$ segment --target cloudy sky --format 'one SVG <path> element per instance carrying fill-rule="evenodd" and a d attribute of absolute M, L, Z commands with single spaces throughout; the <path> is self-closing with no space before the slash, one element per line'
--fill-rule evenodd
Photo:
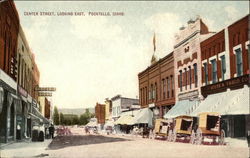
<path fill-rule="evenodd" d="M 21 24 L 33 53 L 35 54 L 41 77 L 40 80 L 40 86 L 53 86 L 58 89 L 54 94 L 52 100 L 53 104 L 61 108 L 69 108 L 94 107 L 97 102 L 103 103 L 105 98 L 110 98 L 118 94 L 127 97 L 135 98 L 139 95 L 137 74 L 150 65 L 150 60 L 153 53 L 153 48 L 152 39 L 155 31 L 156 36 L 156 54 L 158 58 L 162 58 L 173 50 L 173 42 L 174 36 L 182 25 L 185 26 L 188 20 L 195 19 L 198 14 L 208 26 L 211 31 L 218 31 L 240 18 L 248 14 L 249 10 L 248 1 L 196 2 L 173 2 L 169 1 L 165 2 L 161 1 L 155 2 L 92 2 L 88 1 L 62 2 L 57 2 L 47 1 L 43 2 L 25 1 L 15 1 L 20 18 Z M 89 12 L 123 12 L 125 16 L 88 16 Z M 28 12 L 54 12 L 55 16 L 30 16 L 24 15 Z M 58 16 L 57 12 L 84 12 L 86 16 Z"/>

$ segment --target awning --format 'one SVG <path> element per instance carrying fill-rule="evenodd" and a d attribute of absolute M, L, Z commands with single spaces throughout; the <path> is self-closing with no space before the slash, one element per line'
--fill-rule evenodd
<path fill-rule="evenodd" d="M 86 125 L 86 126 L 91 127 L 97 127 L 97 125 L 98 127 L 97 122 L 94 122 L 92 121 L 87 124 Z"/>
<path fill-rule="evenodd" d="M 249 93 L 250 90 L 248 86 L 243 87 L 245 88 L 234 90 L 229 90 L 225 92 L 210 95 L 203 101 L 200 104 L 191 114 L 191 115 L 196 116 L 200 113 L 203 112 L 217 112 L 221 114 L 222 115 L 244 114 L 250 114 Z"/>
<path fill-rule="evenodd" d="M 147 125 L 151 127 L 152 126 L 153 112 L 148 108 L 142 108 L 144 109 L 140 109 L 139 113 L 135 115 L 134 119 L 133 120 L 133 124 L 149 124 Z"/>
<path fill-rule="evenodd" d="M 182 101 L 178 101 L 164 116 L 164 118 L 174 118 L 181 115 L 189 115 L 192 111 L 194 109 L 198 106 L 198 101 L 194 100 L 195 101 L 187 100 L 180 100 Z"/>
<path fill-rule="evenodd" d="M 134 117 L 131 115 L 124 115 L 122 116 L 117 120 L 115 122 L 116 125 L 120 124 L 121 125 L 133 125 L 133 121 Z"/>

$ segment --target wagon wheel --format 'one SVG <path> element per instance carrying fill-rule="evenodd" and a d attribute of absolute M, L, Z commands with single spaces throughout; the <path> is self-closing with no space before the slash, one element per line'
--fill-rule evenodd
<path fill-rule="evenodd" d="M 219 138 L 219 145 L 224 145 L 225 141 L 225 131 L 223 130 L 221 130 Z"/>
<path fill-rule="evenodd" d="M 192 130 L 190 138 L 190 143 L 193 144 L 195 143 L 195 140 L 196 136 L 194 130 Z"/>
<path fill-rule="evenodd" d="M 172 140 L 172 130 L 169 130 L 167 138 L 167 141 L 171 142 Z"/>
<path fill-rule="evenodd" d="M 177 138 L 177 134 L 175 130 L 173 130 L 172 135 L 172 141 L 175 142 Z"/>
<path fill-rule="evenodd" d="M 204 136 L 202 134 L 202 130 L 200 128 L 197 130 L 196 139 L 196 144 L 201 145 L 203 142 Z"/>

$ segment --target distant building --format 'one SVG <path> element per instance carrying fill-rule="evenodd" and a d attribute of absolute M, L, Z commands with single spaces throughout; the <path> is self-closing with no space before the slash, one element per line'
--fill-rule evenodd
<path fill-rule="evenodd" d="M 106 98 L 105 103 L 105 120 L 109 120 L 112 116 L 112 101 L 110 99 Z"/>
<path fill-rule="evenodd" d="M 95 110 L 95 116 L 97 119 L 97 123 L 101 125 L 102 127 L 105 123 L 105 104 L 102 104 L 96 103 Z"/>
<path fill-rule="evenodd" d="M 124 111 L 128 110 L 128 109 L 132 108 L 132 105 L 139 105 L 139 99 L 137 99 L 122 97 L 121 95 L 117 95 L 112 98 L 111 97 L 112 105 L 112 118 L 115 120 L 119 118 L 117 117 L 120 117 L 121 112 Z"/>

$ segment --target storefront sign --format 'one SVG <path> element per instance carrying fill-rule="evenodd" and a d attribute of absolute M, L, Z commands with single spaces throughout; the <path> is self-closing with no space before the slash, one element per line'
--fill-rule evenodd
<path fill-rule="evenodd" d="M 40 92 L 39 91 L 38 96 L 44 96 L 45 97 L 52 96 L 52 93 L 50 92 Z"/>
<path fill-rule="evenodd" d="M 181 94 L 178 95 L 179 99 L 182 100 L 180 99 L 185 99 L 195 97 L 197 97 L 199 94 L 198 90 L 195 90 L 193 91 Z"/>
<path fill-rule="evenodd" d="M 205 95 L 217 93 L 219 92 L 226 91 L 227 88 L 233 89 L 237 89 L 238 88 L 243 87 L 244 84 L 249 84 L 249 75 L 246 75 L 242 76 L 235 78 L 227 80 L 217 83 L 210 85 L 209 85 L 202 87 L 201 88 L 202 95 L 207 96 Z"/>
<path fill-rule="evenodd" d="M 56 91 L 56 88 L 54 87 L 38 87 L 37 86 L 36 91 Z"/>

